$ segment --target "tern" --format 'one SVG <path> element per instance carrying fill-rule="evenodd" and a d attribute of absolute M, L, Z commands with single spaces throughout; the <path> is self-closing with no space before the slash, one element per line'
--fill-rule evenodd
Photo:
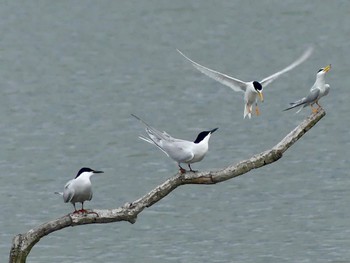
<path fill-rule="evenodd" d="M 64 187 L 63 193 L 56 192 L 54 193 L 62 195 L 65 203 L 69 202 L 73 204 L 74 208 L 74 213 L 87 213 L 87 210 L 84 209 L 83 205 L 85 201 L 90 201 L 93 195 L 91 182 L 90 177 L 94 174 L 104 173 L 101 171 L 96 171 L 90 168 L 84 167 L 79 170 L 79 171 L 74 179 L 68 181 Z M 78 211 L 76 209 L 75 203 L 82 203 L 82 209 Z"/>
<path fill-rule="evenodd" d="M 131 115 L 137 119 L 146 126 L 145 130 L 146 130 L 148 137 L 143 136 L 139 136 L 139 138 L 147 142 L 156 146 L 164 153 L 169 157 L 176 161 L 180 169 L 181 174 L 187 171 L 181 167 L 181 163 L 187 163 L 191 172 L 196 172 L 191 168 L 191 164 L 202 160 L 206 154 L 209 148 L 208 143 L 212 133 L 214 133 L 218 128 L 213 129 L 208 131 L 203 131 L 199 133 L 197 137 L 193 142 L 185 140 L 174 138 L 164 131 L 162 132 L 152 127 L 143 120 L 132 113 Z"/>
<path fill-rule="evenodd" d="M 244 92 L 244 119 L 247 115 L 251 119 L 252 106 L 255 102 L 256 115 L 261 115 L 257 103 L 258 99 L 257 97 L 258 95 L 262 103 L 264 100 L 263 93 L 263 89 L 281 75 L 291 70 L 303 62 L 312 54 L 313 48 L 309 47 L 298 59 L 291 64 L 285 68 L 267 77 L 260 81 L 255 81 L 245 82 L 241 80 L 231 77 L 227 75 L 203 66 L 192 60 L 177 49 L 178 52 L 185 58 L 192 63 L 193 66 L 202 73 L 215 80 L 229 87 L 237 92 Z"/>
<path fill-rule="evenodd" d="M 323 107 L 317 102 L 319 101 L 321 97 L 325 96 L 329 93 L 330 89 L 330 85 L 325 83 L 325 75 L 331 68 L 331 64 L 329 64 L 329 65 L 323 68 L 319 69 L 316 75 L 316 80 L 312 87 L 311 88 L 309 94 L 305 97 L 289 104 L 292 105 L 284 110 L 285 111 L 292 109 L 296 107 L 301 106 L 297 113 L 301 111 L 304 107 L 310 106 L 313 113 L 317 113 L 319 109 Z M 314 108 L 312 105 L 317 104 L 318 108 Z"/>

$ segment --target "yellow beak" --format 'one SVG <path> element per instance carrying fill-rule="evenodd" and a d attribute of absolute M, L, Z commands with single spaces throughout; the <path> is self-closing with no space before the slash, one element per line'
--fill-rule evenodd
<path fill-rule="evenodd" d="M 331 64 L 329 64 L 329 65 L 325 67 L 323 71 L 326 73 L 327 72 L 331 69 Z"/>
<path fill-rule="evenodd" d="M 258 92 L 261 102 L 265 101 L 264 100 L 263 93 L 262 92 Z"/>

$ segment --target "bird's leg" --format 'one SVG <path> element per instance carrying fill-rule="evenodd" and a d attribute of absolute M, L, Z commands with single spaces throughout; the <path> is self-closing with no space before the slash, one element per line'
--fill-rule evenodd
<path fill-rule="evenodd" d="M 311 103 L 310 105 L 312 112 L 313 113 L 317 113 L 318 111 L 318 109 L 315 109 L 312 105 Z"/>
<path fill-rule="evenodd" d="M 322 106 L 318 103 L 318 99 L 316 102 L 317 106 L 318 104 L 318 109 L 322 109 Z"/>
<path fill-rule="evenodd" d="M 83 213 L 88 213 L 88 211 L 83 208 L 83 206 L 84 202 L 80 203 L 82 204 L 82 209 L 78 211 L 80 212 Z"/>
<path fill-rule="evenodd" d="M 190 165 L 189 163 L 188 166 L 191 172 L 198 172 L 196 170 L 192 170 L 191 166 Z"/>
<path fill-rule="evenodd" d="M 73 215 L 74 214 L 79 213 L 79 211 L 77 211 L 75 204 L 76 203 L 73 203 L 74 209 Z"/>
<path fill-rule="evenodd" d="M 259 116 L 260 114 L 259 108 L 257 102 L 255 105 L 256 115 Z"/>
<path fill-rule="evenodd" d="M 180 173 L 186 173 L 186 170 L 184 168 L 183 169 L 179 163 L 178 165 L 180 169 Z"/>

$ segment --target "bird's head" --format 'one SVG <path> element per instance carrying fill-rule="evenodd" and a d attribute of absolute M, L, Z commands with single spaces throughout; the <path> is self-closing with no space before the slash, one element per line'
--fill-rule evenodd
<path fill-rule="evenodd" d="M 261 101 L 262 103 L 264 100 L 263 95 L 262 90 L 263 92 L 263 88 L 261 84 L 257 81 L 253 81 L 253 85 L 255 90 L 258 94 Z"/>
<path fill-rule="evenodd" d="M 325 67 L 318 70 L 317 75 L 318 76 L 322 76 L 328 72 L 331 68 L 331 64 L 330 64 Z"/>
<path fill-rule="evenodd" d="M 212 133 L 213 133 L 219 128 L 214 128 L 216 129 L 213 129 L 209 131 L 203 131 L 200 133 L 198 135 L 195 141 L 193 142 L 197 144 L 201 142 L 206 140 L 207 141 L 208 141 Z"/>
<path fill-rule="evenodd" d="M 96 171 L 90 168 L 84 167 L 80 169 L 75 178 L 78 178 L 80 176 L 87 176 L 89 177 L 94 174 L 105 173 L 102 171 Z"/>

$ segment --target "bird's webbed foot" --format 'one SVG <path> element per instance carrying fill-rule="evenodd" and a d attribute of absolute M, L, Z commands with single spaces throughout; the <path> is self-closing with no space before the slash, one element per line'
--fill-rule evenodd
<path fill-rule="evenodd" d="M 179 168 L 179 172 L 182 174 L 186 173 L 186 169 L 182 168 L 180 164 L 178 164 Z"/>

